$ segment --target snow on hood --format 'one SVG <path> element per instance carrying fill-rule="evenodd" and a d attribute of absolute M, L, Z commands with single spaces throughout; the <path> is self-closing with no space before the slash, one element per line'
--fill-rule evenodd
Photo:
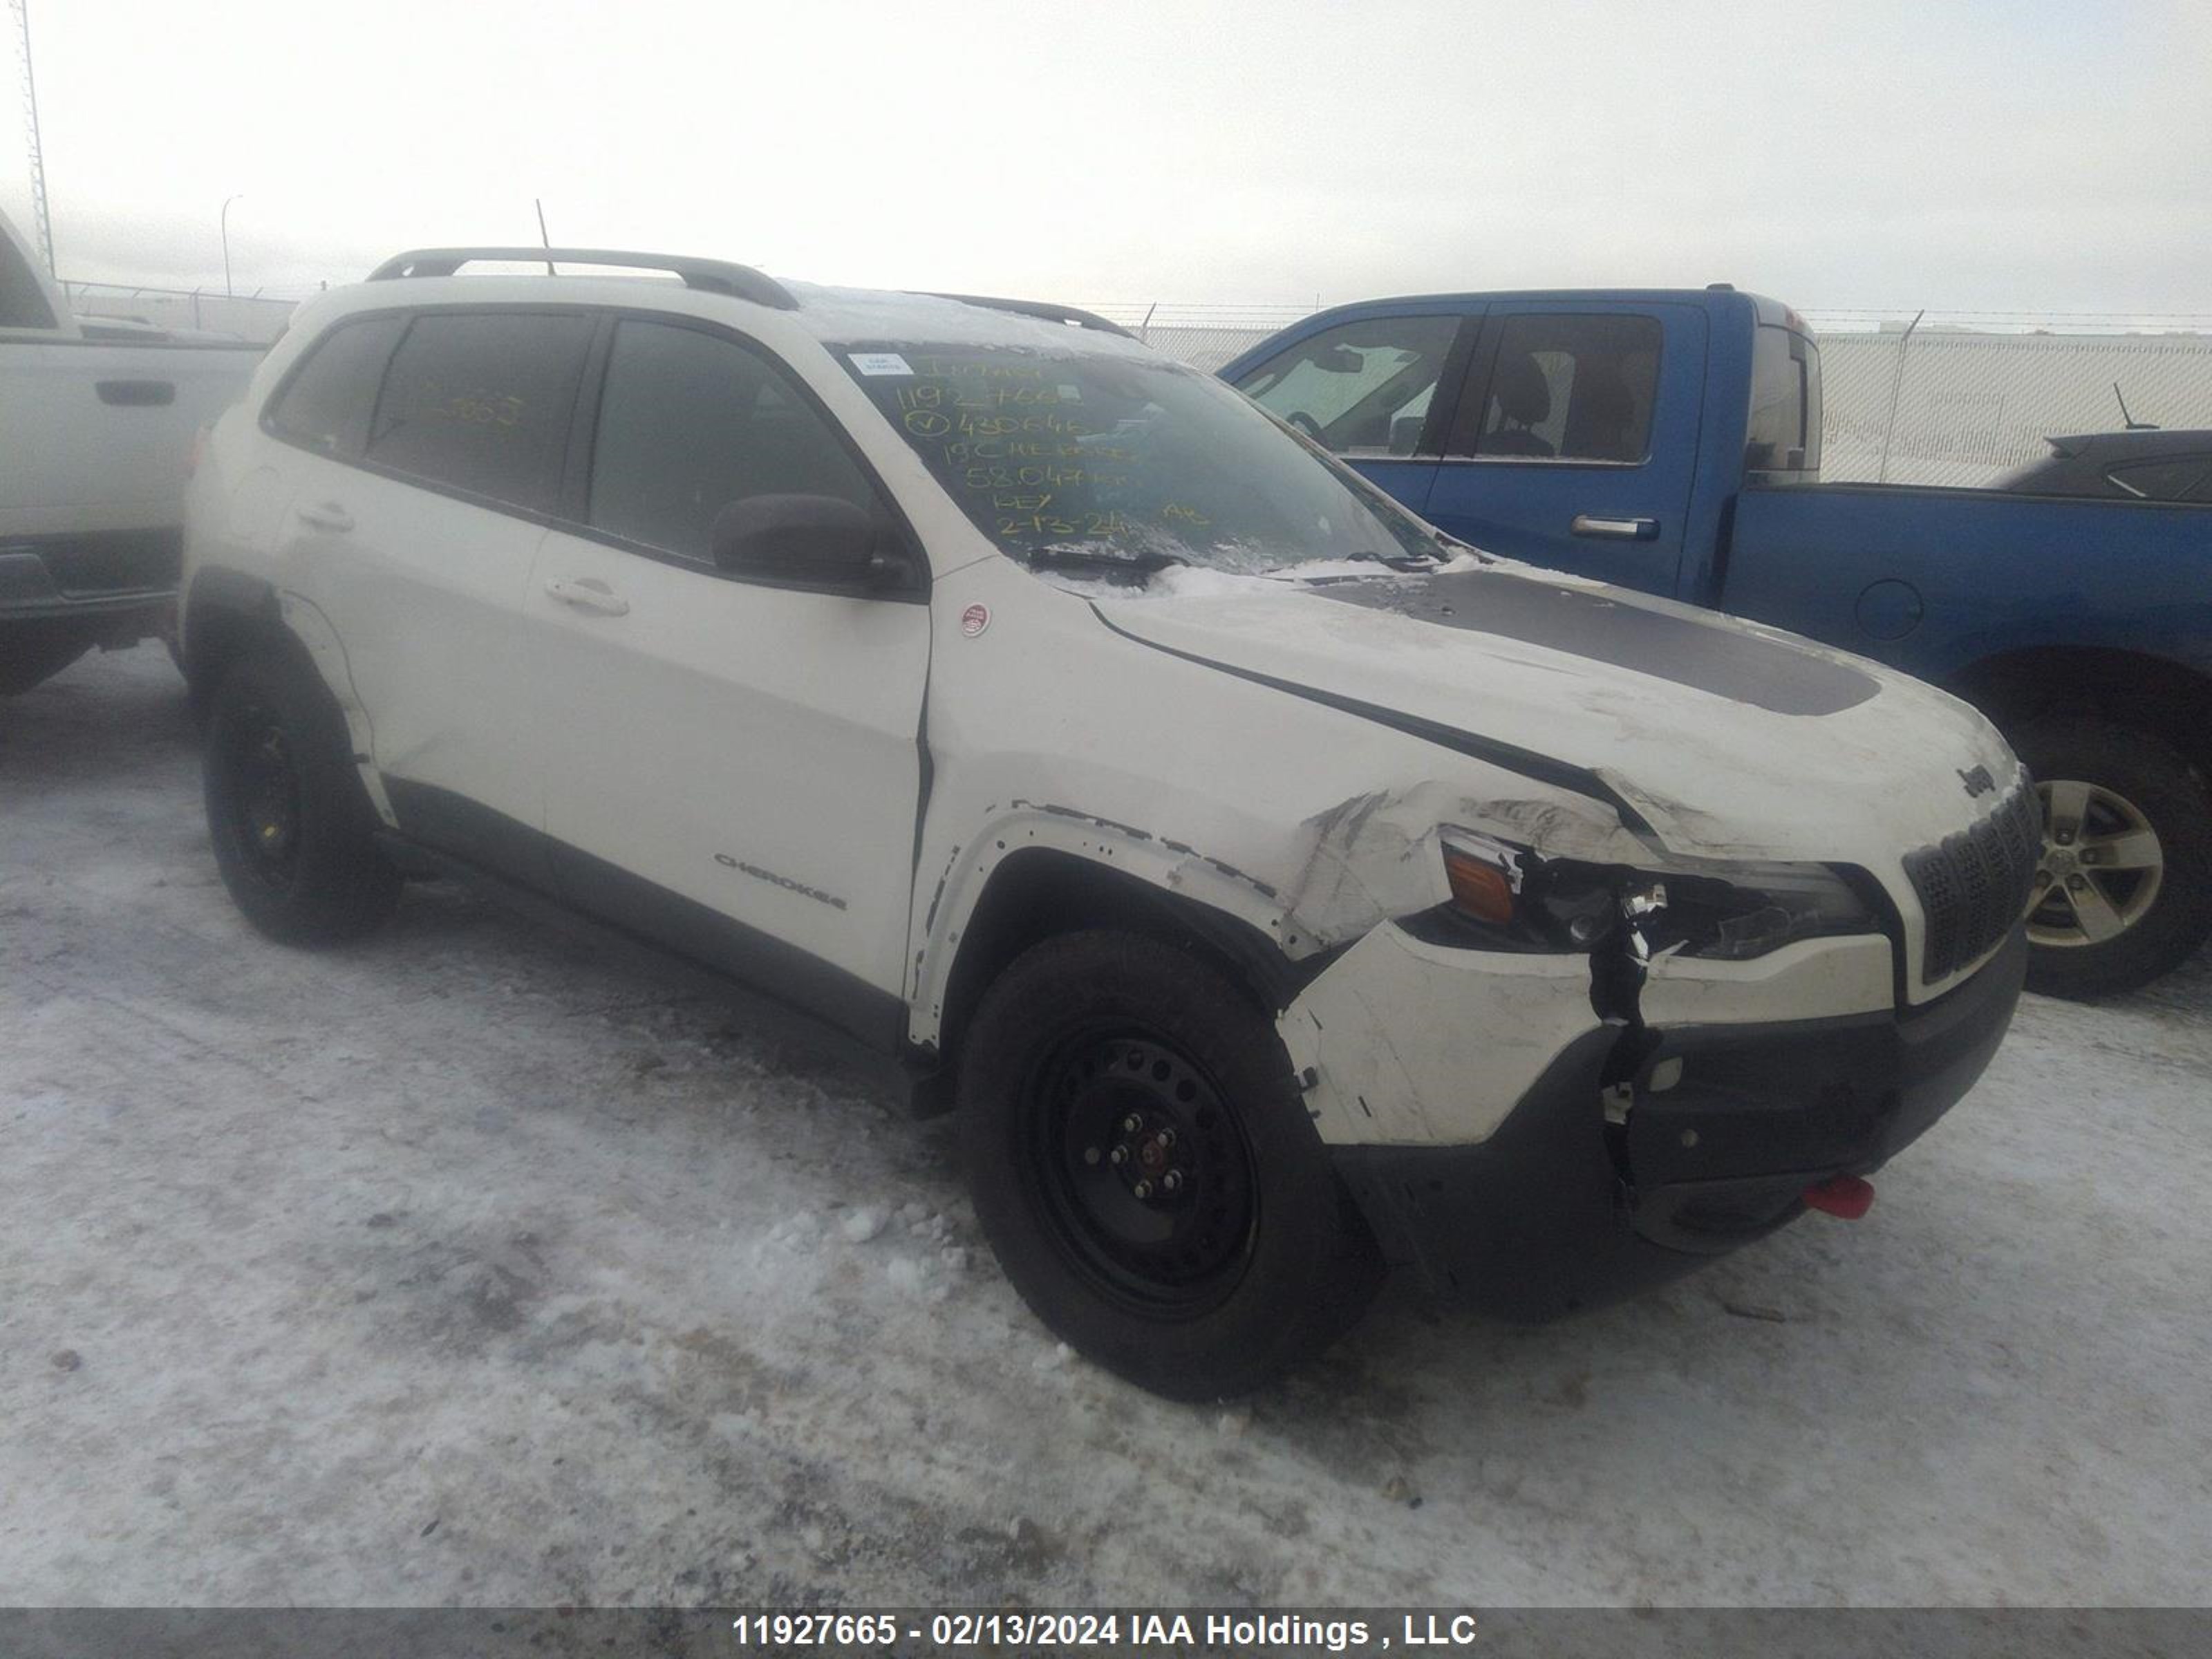
<path fill-rule="evenodd" d="M 1552 570 L 1464 546 L 1457 553 L 1428 568 L 1407 574 L 1371 560 L 1323 560 L 1268 566 L 1263 556 L 1254 554 L 1249 568 L 1235 569 L 1188 563 L 1172 565 L 1152 574 L 1141 587 L 1096 576 L 1045 568 L 1036 573 L 1049 582 L 1077 595 L 1135 601 L 1280 593 L 1320 584 L 1358 580 L 1401 583 L 1409 574 L 1419 578 L 1465 574 L 1486 569 L 1517 572 L 1565 587 L 1605 588 L 1607 585 L 1591 578 Z"/>
<path fill-rule="evenodd" d="M 1051 584 L 1081 597 L 1142 603 L 1150 600 L 1279 594 L 1309 588 L 1315 583 L 1358 580 L 1398 580 L 1402 574 L 1371 560 L 1327 560 L 1267 568 L 1231 569 L 1188 563 L 1172 565 L 1151 574 L 1141 587 L 1080 572 L 1042 568 L 1035 573 Z M 1462 553 L 1422 574 L 1456 574 L 1511 562 L 1470 551 Z"/>
<path fill-rule="evenodd" d="M 1178 567 L 1158 574 L 1143 592 L 1090 582 L 1079 588 L 1101 618 L 1127 636 L 1226 667 L 1436 723 L 1584 769 L 1641 811 L 1671 850 L 1699 856 L 1802 858 L 1894 864 L 1899 852 L 1942 839 L 1982 816 L 1958 774 L 1980 763 L 2008 790 L 2019 768 L 1996 731 L 1967 705 L 1899 673 L 1772 629 L 1483 556 L 1463 556 L 1439 571 L 1410 575 L 1314 566 L 1257 577 Z"/>

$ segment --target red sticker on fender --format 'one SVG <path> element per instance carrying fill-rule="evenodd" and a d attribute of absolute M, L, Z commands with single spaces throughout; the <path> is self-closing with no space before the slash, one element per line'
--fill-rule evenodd
<path fill-rule="evenodd" d="M 960 626 L 963 635 L 972 638 L 981 635 L 989 625 L 990 613 L 987 606 L 980 603 L 969 605 L 962 613 Z"/>

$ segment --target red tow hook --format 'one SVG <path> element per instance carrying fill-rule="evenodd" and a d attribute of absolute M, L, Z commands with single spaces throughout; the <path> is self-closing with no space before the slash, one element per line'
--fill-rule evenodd
<path fill-rule="evenodd" d="M 1839 1176 L 1805 1189 L 1803 1200 L 1808 1207 L 1845 1220 L 1856 1220 L 1865 1217 L 1874 1202 L 1875 1190 L 1869 1182 L 1858 1176 Z"/>

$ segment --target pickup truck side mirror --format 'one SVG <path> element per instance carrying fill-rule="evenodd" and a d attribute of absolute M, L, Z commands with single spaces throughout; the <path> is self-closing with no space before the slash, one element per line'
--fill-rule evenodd
<path fill-rule="evenodd" d="M 845 499 L 817 495 L 758 495 L 729 503 L 715 516 L 710 533 L 711 554 L 717 568 L 729 574 L 767 581 L 860 589 L 904 586 L 912 581 L 912 565 L 866 511 Z"/>

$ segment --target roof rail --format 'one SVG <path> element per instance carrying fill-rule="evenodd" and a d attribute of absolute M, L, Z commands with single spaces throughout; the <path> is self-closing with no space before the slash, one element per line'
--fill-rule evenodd
<path fill-rule="evenodd" d="M 368 281 L 453 275 L 463 264 L 484 262 L 586 264 L 668 271 L 692 289 L 727 295 L 778 309 L 797 310 L 799 301 L 780 283 L 753 268 L 724 261 L 617 250 L 509 246 L 420 249 L 397 254 L 370 272 Z"/>
<path fill-rule="evenodd" d="M 1048 321 L 1103 331 L 1133 339 L 1137 337 L 1127 330 L 1093 313 L 1045 302 L 952 293 L 931 292 L 928 296 L 1029 316 Z"/>

